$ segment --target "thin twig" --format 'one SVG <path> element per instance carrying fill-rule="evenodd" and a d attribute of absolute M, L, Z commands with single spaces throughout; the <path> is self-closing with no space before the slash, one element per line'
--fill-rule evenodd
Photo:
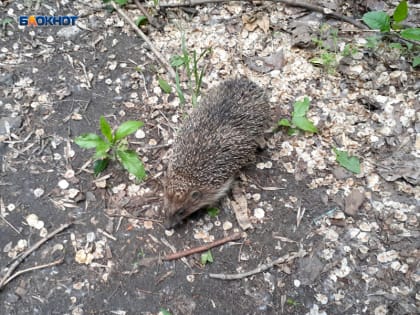
<path fill-rule="evenodd" d="M 5 283 L 10 276 L 23 260 L 36 250 L 42 245 L 57 234 L 63 231 L 69 227 L 74 223 L 72 222 L 68 222 L 70 223 L 63 224 L 58 228 L 50 233 L 46 236 L 33 245 L 21 254 L 21 255 L 8 269 L 8 270 L 3 278 L 1 279 L 0 284 L 0 290 L 4 287 Z"/>
<path fill-rule="evenodd" d="M 170 260 L 174 260 L 191 255 L 197 253 L 199 253 L 224 244 L 228 242 L 237 240 L 241 238 L 242 238 L 242 234 L 239 232 L 231 235 L 222 239 L 214 241 L 212 243 L 197 247 L 190 249 L 185 250 L 171 254 L 162 257 L 162 260 L 168 261 Z"/>
<path fill-rule="evenodd" d="M 16 233 L 21 234 L 21 232 L 15 227 L 5 218 L 4 219 L 3 215 L 0 214 L 0 218 L 16 232 Z"/>
<path fill-rule="evenodd" d="M 298 1 L 282 0 L 268 0 L 266 1 L 279 2 L 289 6 L 298 7 L 321 13 L 326 16 L 352 24 L 359 28 L 363 29 L 367 29 L 367 26 L 356 20 L 352 18 L 338 14 L 326 8 Z M 189 1 L 185 1 L 181 3 L 159 3 L 159 8 L 184 7 L 189 7 L 206 4 L 217 3 L 242 2 L 247 0 L 191 0 Z"/>
<path fill-rule="evenodd" d="M 2 287 L 3 286 L 7 285 L 10 281 L 19 276 L 30 271 L 42 269 L 54 266 L 60 264 L 64 261 L 64 257 L 50 263 L 45 264 L 28 268 L 17 272 L 8 278 L 4 280 L 4 283 L 2 283 Z M 0 289 L 2 288 L 1 286 Z"/>
<path fill-rule="evenodd" d="M 329 9 L 299 1 L 281 0 L 273 0 L 271 1 L 278 2 L 285 4 L 289 6 L 298 7 L 302 8 L 321 13 L 328 17 L 332 17 L 332 18 L 346 22 L 355 26 L 361 29 L 367 29 L 367 26 L 356 20 L 352 18 L 345 16 L 339 14 L 330 10 Z"/>
<path fill-rule="evenodd" d="M 209 274 L 209 277 L 212 278 L 224 280 L 233 280 L 242 279 L 265 271 L 272 268 L 275 265 L 286 263 L 288 263 L 292 261 L 297 258 L 305 256 L 307 251 L 301 250 L 299 252 L 295 252 L 288 254 L 269 263 L 265 264 L 262 265 L 254 269 L 247 272 L 235 274 L 212 274 L 214 273 Z"/>
<path fill-rule="evenodd" d="M 154 19 L 147 11 L 140 2 L 139 0 L 134 0 L 134 2 L 136 5 L 144 15 L 147 18 L 148 22 L 149 23 L 154 27 L 158 29 L 159 29 L 162 27 L 156 23 Z"/>
<path fill-rule="evenodd" d="M 116 11 L 127 21 L 134 30 L 148 45 L 151 50 L 155 55 L 158 59 L 161 64 L 166 67 L 167 70 L 173 79 L 175 79 L 176 75 L 174 70 L 160 53 L 153 45 L 151 41 L 149 39 L 137 26 L 125 13 L 118 5 L 117 6 L 113 0 L 111 4 Z"/>

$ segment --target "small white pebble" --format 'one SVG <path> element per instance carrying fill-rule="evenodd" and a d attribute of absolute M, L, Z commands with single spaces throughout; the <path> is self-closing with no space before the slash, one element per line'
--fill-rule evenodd
<path fill-rule="evenodd" d="M 44 189 L 40 188 L 36 188 L 34 191 L 34 194 L 36 198 L 37 198 L 41 197 L 44 193 Z"/>
<path fill-rule="evenodd" d="M 328 297 L 326 295 L 318 293 L 318 294 L 315 295 L 316 300 L 322 304 L 324 305 L 328 303 Z"/>
<path fill-rule="evenodd" d="M 394 251 L 396 250 L 391 250 L 389 251 L 388 251 L 381 253 L 377 255 L 377 258 L 379 262 L 384 263 L 390 262 L 395 260 L 399 258 L 398 252 Z"/>
<path fill-rule="evenodd" d="M 175 229 L 171 229 L 169 230 L 165 230 L 165 235 L 169 237 L 173 235 L 175 231 L 173 230 Z"/>
<path fill-rule="evenodd" d="M 58 184 L 58 186 L 62 189 L 67 189 L 69 186 L 69 184 L 66 180 L 62 179 L 64 180 L 60 180 Z"/>
<path fill-rule="evenodd" d="M 265 211 L 261 208 L 255 208 L 254 211 L 254 217 L 258 219 L 263 219 L 265 215 Z"/>
<path fill-rule="evenodd" d="M 146 138 L 144 137 L 146 136 L 144 131 L 142 129 L 138 129 L 135 134 L 135 138 L 140 139 Z"/>
<path fill-rule="evenodd" d="M 75 174 L 74 170 L 70 169 L 66 171 L 64 175 L 64 178 L 68 179 L 73 178 Z"/>
<path fill-rule="evenodd" d="M 15 205 L 11 203 L 12 204 L 8 204 L 7 206 L 7 210 L 10 212 L 14 211 L 16 208 L 16 206 Z"/>
<path fill-rule="evenodd" d="M 50 43 L 54 42 L 54 37 L 52 36 L 48 36 L 46 40 L 49 44 Z"/>
<path fill-rule="evenodd" d="M 39 220 L 37 215 L 35 214 L 29 214 L 26 218 L 26 220 L 29 226 L 34 227 L 35 227 L 38 221 Z"/>
<path fill-rule="evenodd" d="M 95 184 L 97 188 L 106 188 L 107 183 L 106 180 L 102 180 L 100 181 L 96 181 Z"/>
<path fill-rule="evenodd" d="M 48 233 L 48 231 L 44 226 L 40 231 L 40 237 L 46 237 Z"/>
<path fill-rule="evenodd" d="M 157 141 L 154 139 L 150 139 L 148 143 L 150 146 L 156 146 L 157 145 Z"/>
<path fill-rule="evenodd" d="M 187 275 L 186 277 L 187 281 L 191 283 L 194 282 L 195 278 L 195 276 L 193 275 Z"/>
<path fill-rule="evenodd" d="M 261 199 L 261 195 L 262 194 L 256 193 L 252 195 L 253 200 L 257 202 Z"/>
<path fill-rule="evenodd" d="M 297 288 L 299 288 L 301 284 L 300 280 L 296 279 L 294 281 L 294 286 Z"/>
<path fill-rule="evenodd" d="M 233 226 L 231 222 L 229 221 L 227 221 L 223 223 L 223 230 L 226 231 L 232 229 Z"/>

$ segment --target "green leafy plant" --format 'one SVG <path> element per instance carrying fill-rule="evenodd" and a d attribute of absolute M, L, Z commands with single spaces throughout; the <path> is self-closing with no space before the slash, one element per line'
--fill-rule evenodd
<path fill-rule="evenodd" d="M 336 155 L 336 159 L 339 164 L 346 169 L 356 174 L 360 174 L 360 162 L 358 158 L 354 156 L 349 156 L 349 154 L 345 151 L 337 150 L 339 149 L 335 148 L 333 149 Z"/>
<path fill-rule="evenodd" d="M 287 127 L 289 135 L 296 134 L 298 129 L 309 132 L 313 133 L 317 133 L 318 129 L 314 125 L 306 116 L 310 105 L 310 101 L 308 97 L 304 97 L 304 99 L 300 101 L 296 101 L 294 104 L 294 109 L 292 113 L 292 120 L 290 121 L 284 118 L 277 122 L 279 126 Z"/>
<path fill-rule="evenodd" d="M 128 2 L 128 0 L 103 0 L 103 3 L 108 3 L 112 1 L 113 1 L 117 4 L 121 6 L 123 6 L 127 4 Z"/>
<path fill-rule="evenodd" d="M 140 16 L 135 20 L 135 24 L 138 26 L 146 25 L 148 22 L 148 20 L 146 16 L 142 15 Z"/>
<path fill-rule="evenodd" d="M 160 314 L 163 315 L 171 315 L 171 313 L 167 310 L 163 308 L 161 308 L 159 314 L 160 315 Z"/>
<path fill-rule="evenodd" d="M 123 123 L 113 132 L 111 126 L 103 116 L 100 117 L 100 129 L 103 137 L 100 136 L 94 133 L 87 133 L 75 138 L 75 143 L 85 149 L 95 149 L 96 153 L 92 156 L 95 160 L 94 165 L 94 174 L 96 176 L 106 169 L 109 164 L 110 160 L 114 160 L 119 161 L 128 172 L 136 176 L 139 180 L 143 180 L 146 176 L 144 166 L 135 151 L 128 149 L 128 143 L 126 138 L 131 134 L 135 132 L 144 125 L 142 121 L 127 121 Z"/>
<path fill-rule="evenodd" d="M 387 13 L 383 11 L 376 11 L 368 12 L 363 15 L 362 19 L 366 25 L 367 25 L 372 29 L 378 30 L 382 33 L 396 35 L 407 41 L 416 41 L 420 42 L 420 28 L 416 27 L 404 28 L 402 22 L 407 19 L 409 11 L 408 2 L 405 0 L 401 0 L 391 16 Z M 419 66 L 420 62 L 420 55 L 412 56 L 412 63 L 413 67 Z M 406 42 L 407 47 L 410 52 L 414 45 L 419 46 L 418 44 L 410 42 Z"/>
<path fill-rule="evenodd" d="M 300 304 L 300 303 L 289 297 L 286 299 L 286 303 L 290 306 L 299 306 Z"/>
<path fill-rule="evenodd" d="M 317 48 L 317 55 L 308 61 L 315 65 L 322 67 L 326 72 L 330 74 L 334 74 L 339 63 L 339 56 L 340 58 L 338 43 L 338 31 L 336 28 L 332 28 L 327 24 L 321 25 L 319 37 L 311 39 L 316 44 Z M 353 50 L 348 52 L 353 52 L 354 48 Z"/>
<path fill-rule="evenodd" d="M 208 215 L 213 218 L 217 216 L 220 212 L 221 211 L 217 208 L 213 207 L 209 208 L 207 210 Z"/>
<path fill-rule="evenodd" d="M 188 81 L 188 88 L 192 98 L 192 103 L 194 107 L 197 103 L 197 100 L 200 93 L 201 86 L 204 73 L 206 69 L 206 64 L 199 70 L 199 63 L 205 56 L 211 52 L 211 48 L 206 49 L 200 53 L 195 50 L 189 52 L 186 46 L 185 34 L 182 32 L 181 41 L 181 48 L 182 54 L 173 56 L 170 61 L 170 65 L 175 68 L 176 74 L 175 83 L 176 87 L 176 91 L 181 102 L 181 103 L 185 103 L 185 97 L 181 88 L 180 83 L 180 78 L 179 76 L 181 67 L 185 70 Z"/>
<path fill-rule="evenodd" d="M 8 24 L 12 24 L 14 20 L 11 18 L 2 18 L 4 19 L 0 19 L 0 24 L 3 29 L 5 29 Z"/>
<path fill-rule="evenodd" d="M 201 255 L 201 263 L 202 265 L 206 265 L 208 263 L 212 263 L 213 261 L 213 257 L 210 250 L 208 250 L 208 251 L 202 254 Z"/>

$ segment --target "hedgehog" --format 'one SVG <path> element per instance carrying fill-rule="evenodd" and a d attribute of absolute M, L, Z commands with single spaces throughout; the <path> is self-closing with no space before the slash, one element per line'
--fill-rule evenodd
<path fill-rule="evenodd" d="M 257 150 L 264 141 L 264 132 L 269 126 L 270 110 L 266 95 L 265 90 L 246 78 L 241 77 L 228 80 L 210 89 L 200 103 L 183 123 L 174 141 L 172 151 L 164 181 L 164 226 L 168 229 L 175 227 L 184 219 L 201 208 L 213 205 L 227 193 L 240 170 L 255 160 Z"/>

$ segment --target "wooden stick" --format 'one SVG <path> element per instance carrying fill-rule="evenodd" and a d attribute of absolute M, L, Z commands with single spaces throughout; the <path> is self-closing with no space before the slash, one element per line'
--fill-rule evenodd
<path fill-rule="evenodd" d="M 281 0 L 265 0 L 269 1 L 282 3 L 289 6 L 298 7 L 317 12 L 324 14 L 326 16 L 339 20 L 352 24 L 361 29 L 367 29 L 367 26 L 356 20 L 352 18 L 345 16 L 339 14 L 322 7 L 314 5 L 299 1 Z M 243 1 L 250 2 L 246 0 L 188 0 L 181 3 L 159 3 L 159 7 L 164 8 L 185 7 L 189 7 L 206 4 L 217 3 L 225 3 Z"/>
<path fill-rule="evenodd" d="M 165 67 L 174 80 L 176 76 L 175 72 L 171 66 L 154 46 L 147 36 L 140 30 L 137 26 L 125 13 L 114 1 L 111 1 L 111 4 L 116 11 L 127 21 L 134 30 L 148 45 L 150 49 L 155 55 L 158 59 L 161 64 Z"/>
<path fill-rule="evenodd" d="M 219 246 L 228 242 L 237 240 L 243 237 L 241 233 L 234 233 L 234 234 L 219 240 L 217 240 L 209 244 L 208 244 L 190 249 L 185 250 L 164 256 L 162 259 L 163 260 L 167 261 L 174 260 L 187 256 L 209 250 L 210 249 Z"/>
<path fill-rule="evenodd" d="M 306 255 L 306 251 L 302 251 L 290 253 L 271 262 L 266 264 L 264 264 L 254 269 L 247 272 L 235 274 L 212 274 L 214 273 L 209 274 L 209 277 L 212 278 L 224 280 L 233 280 L 242 279 L 265 271 L 272 268 L 275 265 L 279 264 L 288 263 L 297 258 Z"/>
<path fill-rule="evenodd" d="M 15 269 L 19 266 L 19 264 L 23 262 L 24 259 L 46 242 L 57 234 L 63 231 L 69 227 L 74 223 L 72 222 L 68 222 L 70 223 L 63 224 L 58 228 L 40 240 L 25 251 L 24 251 L 18 259 L 8 268 L 8 270 L 3 278 L 1 279 L 0 284 L 0 290 L 4 287 L 6 282 L 11 275 Z"/>
<path fill-rule="evenodd" d="M 64 257 L 50 263 L 32 267 L 19 271 L 14 274 L 8 278 L 4 280 L 4 283 L 2 283 L 2 286 L 4 286 L 6 285 L 12 280 L 20 275 L 30 271 L 37 270 L 54 266 L 60 264 L 64 261 Z M 0 287 L 0 291 L 1 289 L 2 287 Z"/>

